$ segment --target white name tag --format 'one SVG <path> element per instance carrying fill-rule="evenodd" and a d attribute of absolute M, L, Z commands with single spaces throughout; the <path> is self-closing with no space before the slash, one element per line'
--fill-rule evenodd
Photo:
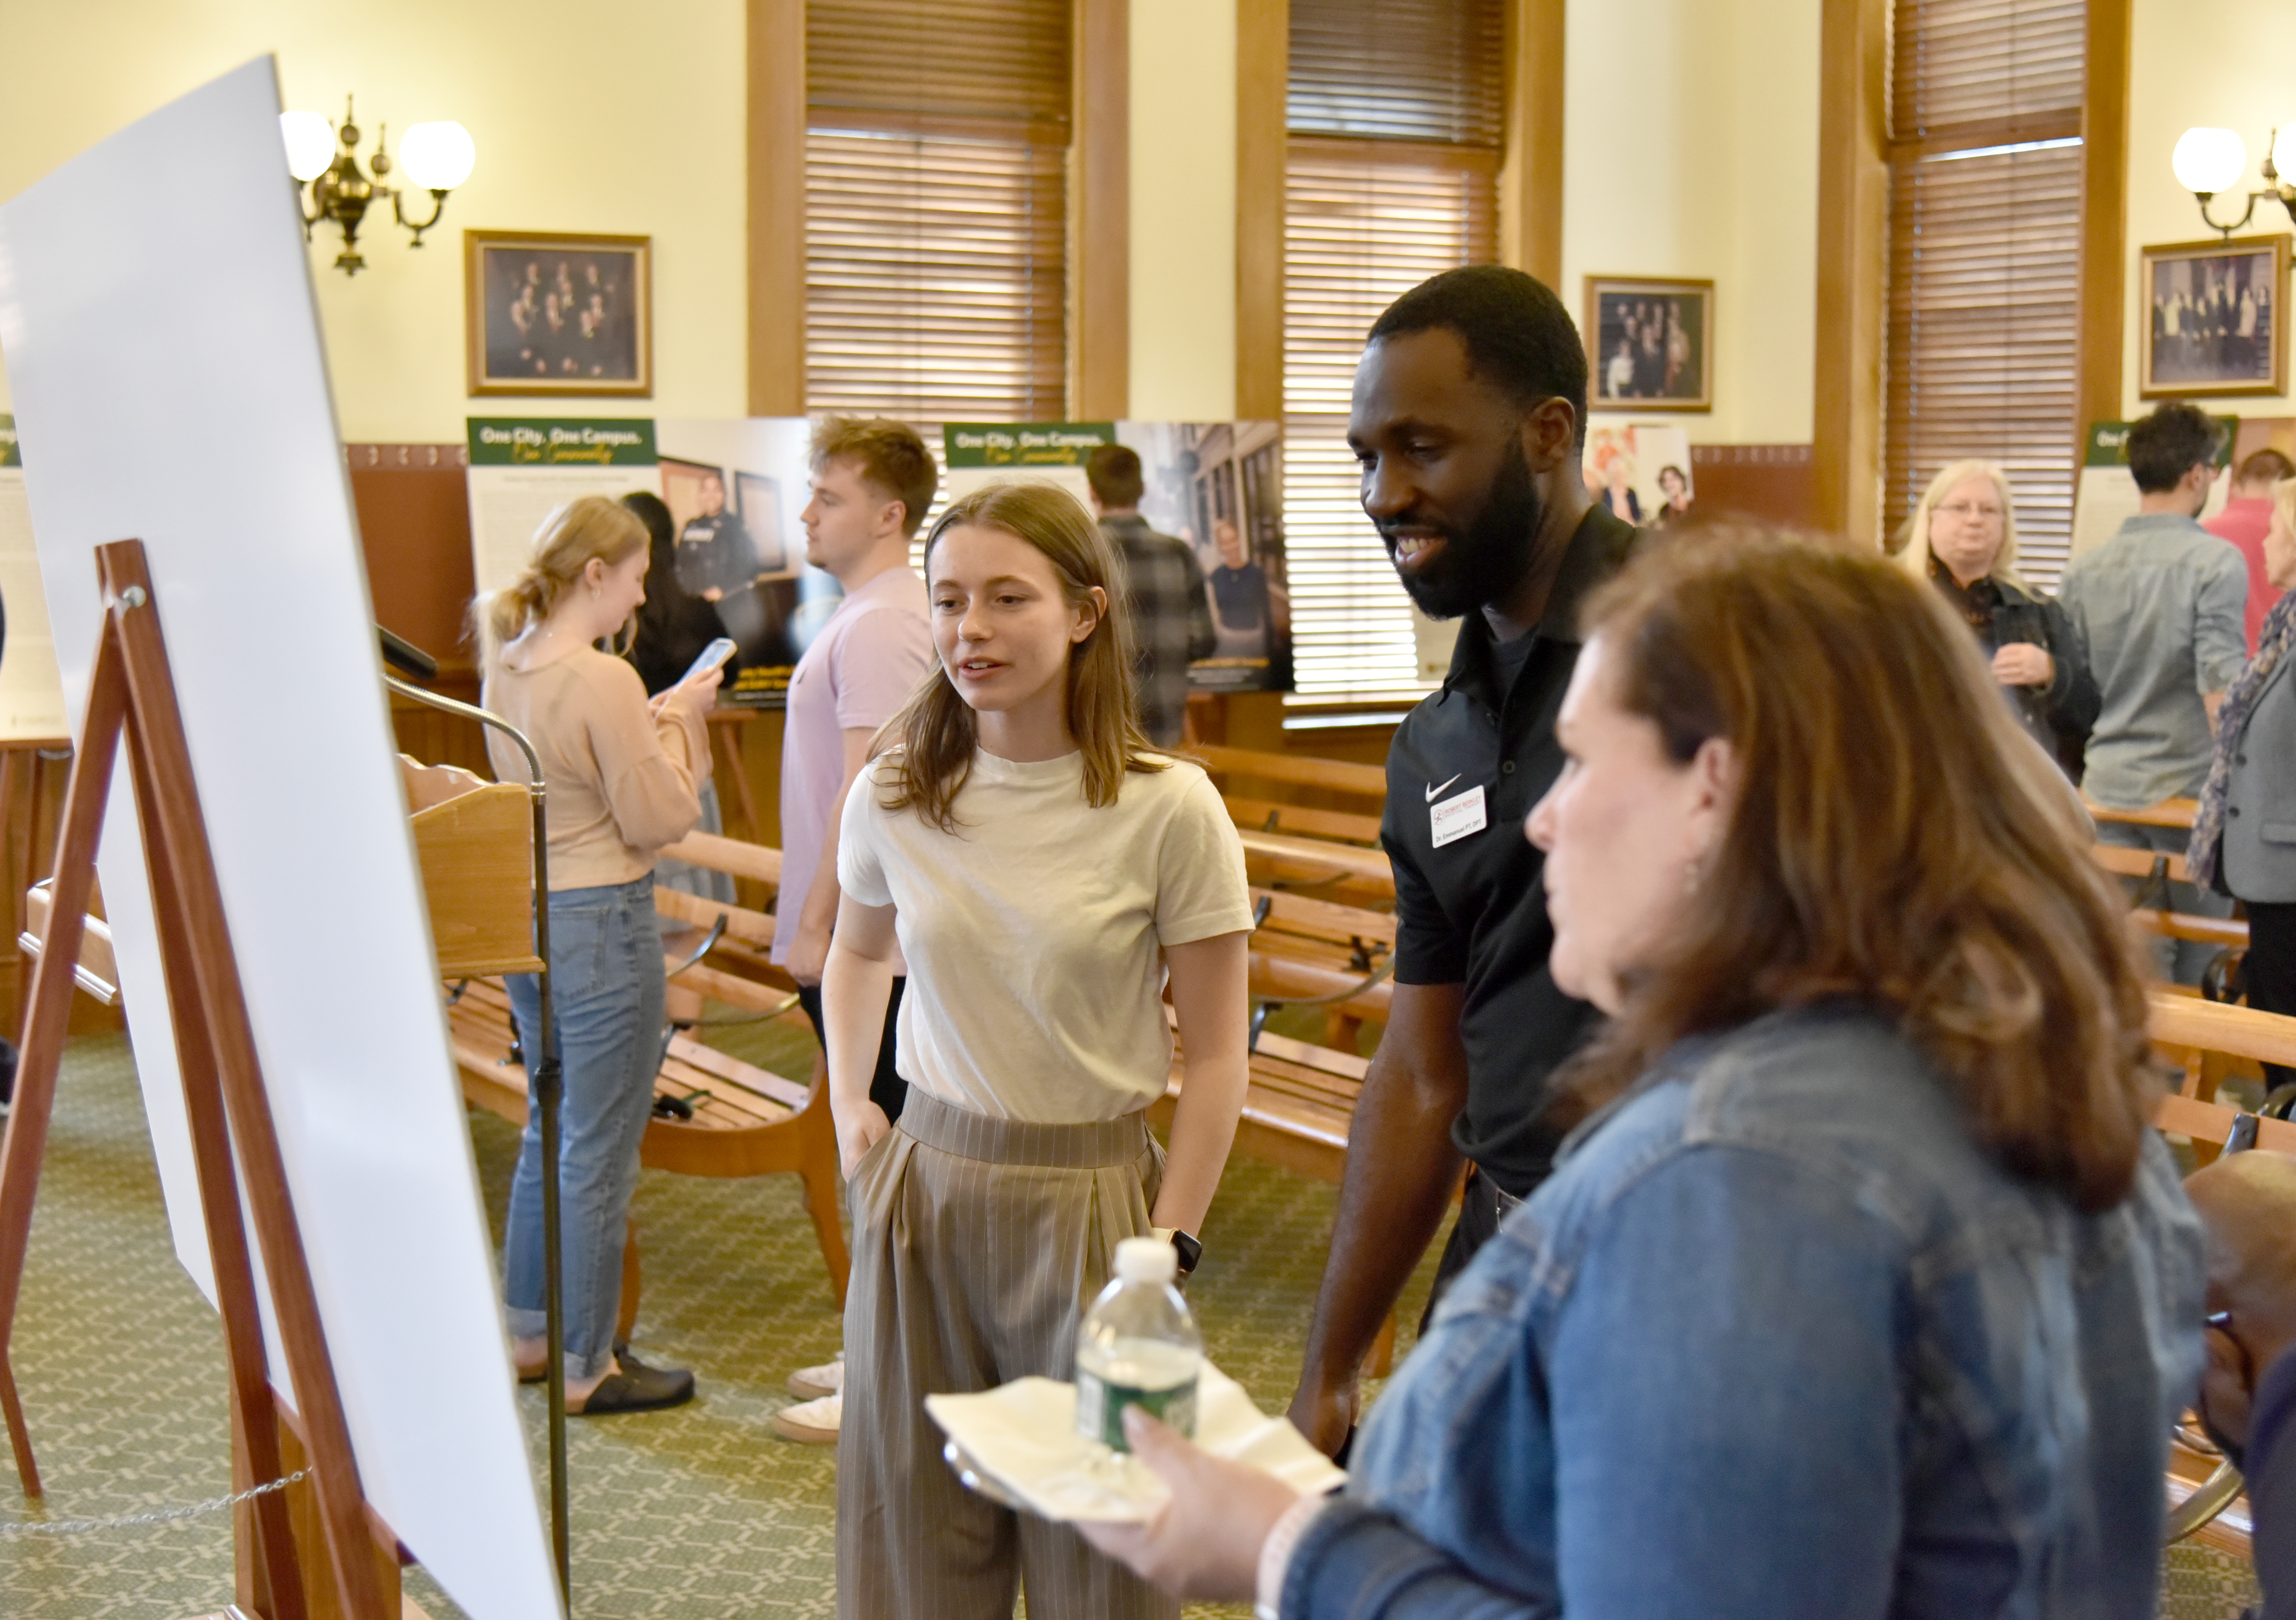
<path fill-rule="evenodd" d="M 1484 789 L 1479 785 L 1431 806 L 1431 845 L 1437 848 L 1484 830 L 1488 823 Z"/>

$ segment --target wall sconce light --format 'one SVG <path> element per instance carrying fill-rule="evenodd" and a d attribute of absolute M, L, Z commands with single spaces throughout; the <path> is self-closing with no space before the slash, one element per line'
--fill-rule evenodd
<path fill-rule="evenodd" d="M 357 249 L 357 235 L 369 206 L 388 195 L 397 221 L 412 233 L 412 246 L 420 248 L 423 233 L 439 223 L 447 193 L 466 181 L 475 163 L 475 147 L 468 132 L 457 122 L 426 122 L 409 127 L 403 138 L 398 161 L 410 183 L 430 192 L 434 205 L 430 218 L 418 222 L 406 217 L 401 189 L 383 183 L 394 167 L 384 143 L 385 127 L 379 127 L 372 160 L 372 177 L 361 168 L 355 151 L 363 135 L 352 120 L 351 100 L 347 96 L 346 117 L 338 129 L 316 112 L 290 110 L 280 117 L 290 171 L 299 185 L 308 184 L 315 211 L 303 215 L 308 241 L 317 224 L 332 221 L 340 230 L 344 247 L 333 264 L 351 276 L 367 263 Z"/>
<path fill-rule="evenodd" d="M 2238 133 L 2226 128 L 2196 127 L 2186 130 L 2173 151 L 2172 165 L 2179 183 L 2196 195 L 2204 222 L 2226 239 L 2249 224 L 2260 200 L 2276 199 L 2296 224 L 2296 187 L 2282 176 L 2296 168 L 2296 123 L 2290 123 L 2267 135 L 2261 174 L 2265 188 L 2249 192 L 2247 207 L 2238 220 L 2229 225 L 2220 224 L 2209 214 L 2209 204 L 2214 195 L 2234 185 L 2246 171 L 2247 150 Z"/>

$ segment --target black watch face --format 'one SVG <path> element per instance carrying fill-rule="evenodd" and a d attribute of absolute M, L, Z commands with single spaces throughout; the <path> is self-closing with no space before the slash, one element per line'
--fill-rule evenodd
<path fill-rule="evenodd" d="M 1184 1231 L 1176 1231 L 1171 1240 L 1177 1253 L 1180 1270 L 1185 1273 L 1193 1272 L 1200 1264 L 1204 1248 L 1199 1240 Z"/>

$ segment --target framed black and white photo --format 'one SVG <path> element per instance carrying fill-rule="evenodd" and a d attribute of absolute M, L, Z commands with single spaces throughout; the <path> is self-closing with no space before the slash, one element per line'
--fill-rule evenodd
<path fill-rule="evenodd" d="M 2140 397 L 2156 398 L 2278 395 L 2285 390 L 2287 344 L 2284 304 L 2290 281 L 2291 236 L 2284 234 L 2144 247 L 2139 286 L 2142 309 Z"/>
<path fill-rule="evenodd" d="M 1711 348 L 1715 291 L 1711 280 L 1587 275 L 1584 334 L 1590 353 L 1590 411 L 1710 411 L 1713 389 Z"/>
<path fill-rule="evenodd" d="M 468 390 L 472 396 L 613 396 L 652 397 L 651 237 L 464 231 Z"/>

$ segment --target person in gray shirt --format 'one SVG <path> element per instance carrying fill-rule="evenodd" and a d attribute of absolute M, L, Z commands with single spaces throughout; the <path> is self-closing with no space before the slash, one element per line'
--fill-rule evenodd
<path fill-rule="evenodd" d="M 2129 430 L 2127 455 L 2141 495 L 2140 511 L 2102 545 L 2076 560 L 2062 578 L 2058 598 L 2086 639 L 2103 704 L 2087 746 L 2082 791 L 2106 808 L 2134 809 L 2198 793 L 2209 770 L 2216 715 L 2226 691 L 2245 665 L 2246 570 L 2240 554 L 2195 521 L 2218 474 L 2218 426 L 2190 403 L 2169 401 Z M 2144 849 L 2182 853 L 2186 830 L 2100 822 L 2100 839 Z M 2179 983 L 2194 984 L 2217 947 L 2194 941 L 2159 941 L 2161 966 Z M 2201 915 L 2229 916 L 2230 899 L 2179 882 L 2169 886 L 2170 909 Z"/>

